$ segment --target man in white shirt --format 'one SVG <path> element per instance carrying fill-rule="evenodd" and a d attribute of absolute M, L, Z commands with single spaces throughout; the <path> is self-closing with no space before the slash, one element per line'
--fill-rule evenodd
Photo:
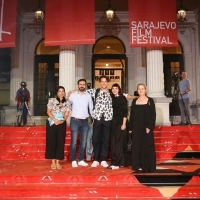
<path fill-rule="evenodd" d="M 71 104 L 72 108 L 70 124 L 71 133 L 70 152 L 70 156 L 72 163 L 72 167 L 78 167 L 78 165 L 83 166 L 88 166 L 88 165 L 84 160 L 84 156 L 86 144 L 87 134 L 89 128 L 88 121 L 89 114 L 88 111 L 88 107 L 91 114 L 92 113 L 93 107 L 93 102 L 91 96 L 85 91 L 86 87 L 86 83 L 87 84 L 85 79 L 81 79 L 77 81 L 78 87 L 78 91 L 74 92 L 69 96 L 69 100 Z M 76 160 L 76 145 L 77 141 L 78 133 L 80 133 L 80 143 L 78 157 L 78 163 Z"/>
<path fill-rule="evenodd" d="M 110 136 L 111 126 L 111 122 L 113 117 L 112 98 L 109 89 L 107 88 L 108 84 L 108 78 L 105 76 L 101 76 L 99 80 L 101 87 L 98 93 L 97 97 L 95 97 L 96 92 L 97 88 L 89 89 L 87 91 L 94 99 L 95 104 L 93 112 L 94 123 L 93 126 L 93 140 L 94 156 L 94 160 L 91 166 L 92 167 L 96 167 L 99 165 L 99 161 L 101 161 L 101 166 L 106 167 L 108 167 L 107 159 L 108 153 L 109 140 Z"/>

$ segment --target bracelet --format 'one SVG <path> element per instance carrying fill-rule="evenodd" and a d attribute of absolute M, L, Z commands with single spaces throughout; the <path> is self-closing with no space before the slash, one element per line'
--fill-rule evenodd
<path fill-rule="evenodd" d="M 125 125 L 127 124 L 123 124 L 121 125 Z"/>

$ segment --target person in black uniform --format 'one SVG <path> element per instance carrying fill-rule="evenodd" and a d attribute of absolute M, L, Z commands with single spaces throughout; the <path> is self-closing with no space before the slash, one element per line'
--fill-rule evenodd
<path fill-rule="evenodd" d="M 118 168 L 126 165 L 126 158 L 127 130 L 127 113 L 128 115 L 127 102 L 125 95 L 124 97 L 120 87 L 119 84 L 115 83 L 116 84 L 113 84 L 111 89 L 112 91 L 112 96 L 113 116 L 111 132 L 111 152 L 112 156 L 111 161 L 111 165 L 107 168 L 112 169 L 118 169 Z"/>
<path fill-rule="evenodd" d="M 140 84 L 137 86 L 137 90 L 139 94 L 139 98 L 138 99 L 134 99 L 132 103 L 129 124 L 129 133 L 132 133 L 132 169 L 138 172 L 139 171 L 148 172 L 152 172 L 156 170 L 156 157 L 154 139 L 154 131 L 156 116 L 155 106 L 154 102 L 152 98 L 146 96 L 147 89 L 145 84 Z"/>
<path fill-rule="evenodd" d="M 21 122 L 23 118 L 23 126 L 26 126 L 27 122 L 28 106 L 28 104 L 30 100 L 30 93 L 28 89 L 26 88 L 27 86 L 26 82 L 22 81 L 20 84 L 21 86 L 22 87 L 18 89 L 16 95 L 15 99 L 17 102 L 17 110 L 22 112 L 22 116 L 21 116 L 22 118 L 19 117 L 17 121 L 18 126 L 21 126 Z"/>

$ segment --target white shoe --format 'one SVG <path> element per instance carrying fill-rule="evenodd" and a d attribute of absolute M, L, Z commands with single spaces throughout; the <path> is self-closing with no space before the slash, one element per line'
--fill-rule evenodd
<path fill-rule="evenodd" d="M 101 163 L 101 167 L 102 166 L 105 168 L 109 166 L 107 162 L 106 161 L 102 161 Z"/>
<path fill-rule="evenodd" d="M 99 163 L 98 161 L 93 161 L 92 165 L 90 166 L 92 167 L 96 167 L 100 164 Z"/>
<path fill-rule="evenodd" d="M 119 169 L 119 166 L 111 166 L 112 170 L 115 169 Z"/>
<path fill-rule="evenodd" d="M 72 166 L 73 168 L 78 167 L 77 162 L 76 161 L 72 161 Z"/>
<path fill-rule="evenodd" d="M 83 161 L 79 161 L 78 164 L 78 165 L 83 166 L 88 166 L 88 164 L 82 160 Z"/>

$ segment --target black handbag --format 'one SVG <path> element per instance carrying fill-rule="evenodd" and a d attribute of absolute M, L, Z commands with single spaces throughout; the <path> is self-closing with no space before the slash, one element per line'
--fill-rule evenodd
<path fill-rule="evenodd" d="M 127 151 L 130 151 L 128 152 L 132 151 L 132 133 L 129 133 L 128 141 L 127 146 Z"/>

